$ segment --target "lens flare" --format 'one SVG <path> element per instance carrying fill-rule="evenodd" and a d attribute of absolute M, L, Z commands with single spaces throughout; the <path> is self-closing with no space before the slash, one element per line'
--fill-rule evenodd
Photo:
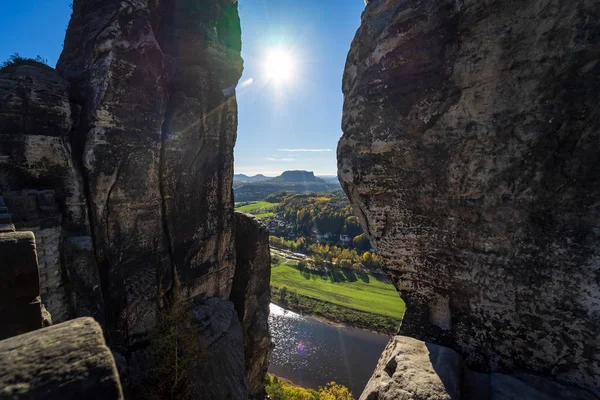
<path fill-rule="evenodd" d="M 295 61 L 293 56 L 290 52 L 280 48 L 275 48 L 268 51 L 264 65 L 264 71 L 267 78 L 278 85 L 289 82 L 294 78 Z"/>

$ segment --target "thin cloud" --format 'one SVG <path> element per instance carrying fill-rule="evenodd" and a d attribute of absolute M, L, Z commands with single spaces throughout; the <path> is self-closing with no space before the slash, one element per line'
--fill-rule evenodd
<path fill-rule="evenodd" d="M 287 149 L 278 149 L 279 151 L 290 152 L 330 152 L 333 150 L 331 149 L 311 149 L 293 148 L 289 148 Z"/>
<path fill-rule="evenodd" d="M 249 86 L 253 84 L 254 80 L 253 78 L 249 78 L 245 80 L 245 81 L 238 85 L 238 89 L 242 89 Z"/>
<path fill-rule="evenodd" d="M 294 161 L 297 159 L 293 158 L 284 158 L 270 157 L 266 157 L 265 160 L 270 161 Z"/>

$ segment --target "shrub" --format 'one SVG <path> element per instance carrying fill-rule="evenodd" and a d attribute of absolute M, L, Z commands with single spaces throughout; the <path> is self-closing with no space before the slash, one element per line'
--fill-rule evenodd
<path fill-rule="evenodd" d="M 48 60 L 38 55 L 34 58 L 21 57 L 18 53 L 14 53 L 9 59 L 5 61 L 0 64 L 0 72 L 13 72 L 18 67 L 24 65 L 30 65 L 39 66 L 52 69 L 48 64 Z"/>
<path fill-rule="evenodd" d="M 181 297 L 176 297 L 161 315 L 159 323 L 150 336 L 150 344 L 147 350 L 147 356 L 152 367 L 147 371 L 139 384 L 134 390 L 137 398 L 147 400 L 184 399 L 191 399 L 191 387 L 189 374 L 193 369 L 205 350 L 201 348 L 199 339 L 200 333 L 199 326 L 192 313 L 187 302 Z"/>

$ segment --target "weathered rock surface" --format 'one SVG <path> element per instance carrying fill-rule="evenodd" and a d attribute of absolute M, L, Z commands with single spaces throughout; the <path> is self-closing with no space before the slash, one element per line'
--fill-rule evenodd
<path fill-rule="evenodd" d="M 41 308 L 37 255 L 34 236 L 32 232 L 2 232 L 0 236 L 0 317 L 1 321 L 0 328 L 0 340 L 42 328 L 43 324 L 42 307 Z"/>
<path fill-rule="evenodd" d="M 199 357 L 196 367 L 191 373 L 190 380 L 193 385 L 192 398 L 200 400 L 227 399 L 248 399 L 248 388 L 245 376 L 244 341 L 242 329 L 235 310 L 233 304 L 229 301 L 218 298 L 210 298 L 203 304 L 193 308 L 194 315 L 200 326 L 200 347 L 205 350 Z"/>
<path fill-rule="evenodd" d="M 234 270 L 234 252 L 232 240 L 233 206 L 231 187 L 237 113 L 234 87 L 241 74 L 241 44 L 237 3 L 225 0 L 199 3 L 189 0 L 178 2 L 135 2 L 75 0 L 64 49 L 56 69 L 71 83 L 71 99 L 81 110 L 79 122 L 73 133 L 73 151 L 81 166 L 87 193 L 94 241 L 93 245 L 102 283 L 101 288 L 106 305 L 107 326 L 113 343 L 128 345 L 132 337 L 145 334 L 154 325 L 165 294 L 177 278 L 190 297 L 229 296 Z"/>
<path fill-rule="evenodd" d="M 203 303 L 208 298 L 222 299 L 204 303 L 207 331 L 219 333 L 203 339 L 212 356 L 198 361 L 197 398 L 244 398 L 248 396 L 247 372 L 253 393 L 262 394 L 262 378 L 268 363 L 270 344 L 267 325 L 270 265 L 267 230 L 251 221 L 240 225 L 247 235 L 255 235 L 255 242 L 239 241 L 242 247 L 235 252 L 232 179 L 237 122 L 235 87 L 242 71 L 240 23 L 235 0 L 129 1 L 75 0 L 62 55 L 55 69 L 29 62 L 4 69 L 0 76 L 0 191 L 13 211 L 15 229 L 35 232 L 39 258 L 41 297 L 57 322 L 80 316 L 93 316 L 103 327 L 112 350 L 119 355 L 121 369 L 127 372 L 128 383 L 143 375 L 144 355 L 149 337 L 169 299 L 182 297 L 187 304 Z M 241 261 L 236 280 L 236 306 L 240 311 L 240 322 L 229 299 L 236 270 L 236 252 Z M 0 218 L 0 230 L 13 229 Z"/>
<path fill-rule="evenodd" d="M 72 311 L 65 289 L 67 283 L 63 281 L 60 259 L 60 244 L 63 236 L 90 234 L 86 203 L 81 175 L 73 159 L 69 136 L 76 119 L 76 108 L 70 103 L 68 82 L 53 69 L 42 64 L 25 64 L 9 67 L 0 73 L 0 163 L 0 190 L 12 215 L 12 220 L 17 230 L 33 231 L 36 235 L 39 260 L 42 299 L 57 322 L 81 314 Z"/>
<path fill-rule="evenodd" d="M 589 391 L 572 386 L 562 384 L 550 378 L 521 373 L 510 375 L 498 373 L 487 374 L 475 372 L 463 366 L 462 357 L 452 349 L 403 336 L 394 336 L 385 349 L 372 376 L 360 398 L 362 400 L 546 400 L 598 400 L 599 398 Z"/>
<path fill-rule="evenodd" d="M 394 336 L 381 356 L 373 376 L 359 399 L 366 400 L 392 399 L 403 400 L 441 400 L 460 399 L 461 367 L 461 358 L 459 354 L 448 348 L 424 342 L 404 336 Z"/>
<path fill-rule="evenodd" d="M 234 217 L 234 225 L 236 248 L 236 267 L 230 299 L 234 305 L 241 323 L 244 339 L 244 348 L 249 395 L 260 399 L 264 398 L 264 377 L 267 372 L 271 353 L 273 346 L 269 332 L 268 320 L 269 314 L 271 263 L 269 241 L 269 233 L 265 225 L 251 215 L 235 212 Z"/>
<path fill-rule="evenodd" d="M 122 392 L 114 360 L 105 343 L 101 327 L 91 318 L 81 318 L 0 341 L 0 399 L 45 399 L 100 399 L 104 400 L 123 399 Z"/>
<path fill-rule="evenodd" d="M 348 57 L 343 82 L 344 94 L 343 135 L 338 148 L 339 178 L 386 269 L 408 307 L 401 333 L 450 347 L 462 354 L 467 365 L 486 371 L 532 370 L 599 391 L 600 387 L 600 263 L 599 259 L 600 189 L 600 46 L 599 9 L 596 1 L 563 2 L 551 0 L 517 2 L 475 1 L 390 1 L 369 1 Z"/>

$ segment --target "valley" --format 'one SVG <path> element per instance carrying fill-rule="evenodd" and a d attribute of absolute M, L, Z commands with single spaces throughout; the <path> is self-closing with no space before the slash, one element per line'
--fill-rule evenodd
<path fill-rule="evenodd" d="M 396 290 L 381 270 L 380 261 L 365 235 L 344 194 L 339 190 L 319 193 L 307 192 L 299 194 L 282 191 L 271 194 L 257 201 L 241 201 L 236 203 L 236 210 L 250 214 L 262 220 L 269 229 L 272 265 L 271 275 L 272 302 L 284 308 L 324 319 L 331 322 L 394 335 L 398 330 L 405 308 Z"/>

